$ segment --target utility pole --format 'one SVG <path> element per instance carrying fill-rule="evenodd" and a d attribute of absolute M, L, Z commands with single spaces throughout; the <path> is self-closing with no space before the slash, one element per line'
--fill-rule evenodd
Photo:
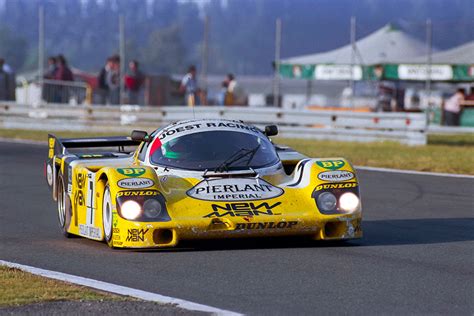
<path fill-rule="evenodd" d="M 351 55 L 350 76 L 350 88 L 351 90 L 350 105 L 353 109 L 354 105 L 354 96 L 355 90 L 354 71 L 355 62 L 356 44 L 356 17 L 352 15 L 350 22 L 350 33 L 351 51 Z"/>
<path fill-rule="evenodd" d="M 41 91 L 43 90 L 44 68 L 44 7 L 40 5 L 38 12 L 38 16 L 39 20 L 38 29 L 39 30 L 38 35 L 38 69 L 39 83 Z"/>
<path fill-rule="evenodd" d="M 431 101 L 430 103 L 431 95 L 431 84 L 432 68 L 431 70 L 432 64 L 432 23 L 431 19 L 427 19 L 426 24 L 426 42 L 427 58 L 426 63 L 427 61 L 427 68 L 426 66 L 427 75 L 425 84 L 425 88 L 427 96 L 427 107 L 426 111 L 427 119 L 427 123 L 428 125 L 430 121 L 431 109 Z"/>
<path fill-rule="evenodd" d="M 210 16 L 206 15 L 204 21 L 204 30 L 203 39 L 202 56 L 201 71 L 202 85 L 203 89 L 206 93 L 207 95 L 207 69 L 208 65 L 209 43 L 209 17 Z"/>
<path fill-rule="evenodd" d="M 120 66 L 120 79 L 119 88 L 120 104 L 122 104 L 123 100 L 124 89 L 124 85 L 125 63 L 125 25 L 124 16 L 120 14 L 119 19 L 119 44 Z"/>
<path fill-rule="evenodd" d="M 274 72 L 273 95 L 273 103 L 276 108 L 280 105 L 278 101 L 279 101 L 280 91 L 280 63 L 281 41 L 281 29 L 282 27 L 281 18 L 276 19 L 275 45 L 275 67 Z"/>

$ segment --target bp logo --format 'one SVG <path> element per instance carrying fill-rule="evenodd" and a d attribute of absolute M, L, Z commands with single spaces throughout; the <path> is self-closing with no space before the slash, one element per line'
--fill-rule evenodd
<path fill-rule="evenodd" d="M 335 170 L 339 169 L 345 165 L 345 162 L 342 160 L 327 160 L 323 161 L 316 161 L 317 165 L 325 169 L 331 170 Z"/>
<path fill-rule="evenodd" d="M 136 177 L 140 176 L 144 174 L 146 170 L 143 168 L 117 168 L 117 170 L 120 174 L 131 177 Z"/>

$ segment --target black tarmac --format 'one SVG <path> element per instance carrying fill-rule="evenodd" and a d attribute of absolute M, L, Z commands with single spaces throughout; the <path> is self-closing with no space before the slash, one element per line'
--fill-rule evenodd
<path fill-rule="evenodd" d="M 111 250 L 106 244 L 80 238 L 65 239 L 58 228 L 55 204 L 52 200 L 43 175 L 43 163 L 47 153 L 46 146 L 0 142 L 0 259 L 86 277 L 174 297 L 246 314 L 357 314 L 458 314 L 472 315 L 474 311 L 474 179 L 362 171 L 358 173 L 363 197 L 364 229 L 365 236 L 362 240 L 334 243 L 314 242 L 298 239 L 270 239 L 190 242 L 176 249 L 151 251 Z"/>

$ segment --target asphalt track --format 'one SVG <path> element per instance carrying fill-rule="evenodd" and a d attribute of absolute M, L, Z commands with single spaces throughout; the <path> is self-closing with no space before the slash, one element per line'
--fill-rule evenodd
<path fill-rule="evenodd" d="M 146 251 L 110 250 L 105 244 L 80 238 L 64 239 L 57 226 L 56 211 L 43 177 L 43 161 L 46 154 L 46 146 L 19 144 L 0 142 L 0 259 L 100 280 L 248 314 L 455 314 L 474 314 L 474 179 L 468 179 L 363 171 L 359 172 L 363 200 L 365 237 L 361 240 L 341 243 L 317 243 L 304 240 L 251 240 L 194 242 L 174 250 Z"/>

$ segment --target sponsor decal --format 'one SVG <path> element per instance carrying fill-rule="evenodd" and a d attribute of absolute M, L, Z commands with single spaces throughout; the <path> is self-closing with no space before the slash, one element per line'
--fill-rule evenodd
<path fill-rule="evenodd" d="M 120 240 L 120 236 L 118 235 L 114 235 L 113 238 L 113 240 Z"/>
<path fill-rule="evenodd" d="M 114 230 L 118 225 L 118 219 L 119 217 L 117 212 L 114 208 L 112 215 L 113 219 L 113 224 Z"/>
<path fill-rule="evenodd" d="M 101 231 L 99 228 L 92 226 L 81 224 L 79 224 L 79 234 L 83 236 L 89 237 L 95 239 L 101 239 Z"/>
<path fill-rule="evenodd" d="M 345 183 L 339 183 L 323 184 L 316 186 L 315 191 L 325 190 L 330 189 L 339 189 L 352 188 L 357 187 L 358 184 L 355 182 L 349 182 Z"/>
<path fill-rule="evenodd" d="M 73 195 L 74 210 L 73 214 L 74 218 L 74 225 L 77 226 L 78 224 L 78 219 L 79 207 L 86 207 L 86 223 L 89 225 L 93 225 L 95 221 L 95 202 L 94 189 L 93 174 L 86 171 L 83 173 L 80 171 L 78 171 L 75 176 L 74 197 Z"/>
<path fill-rule="evenodd" d="M 358 80 L 362 79 L 363 73 L 361 66 L 341 65 L 317 65 L 315 69 L 314 75 L 315 79 L 324 80 Z"/>
<path fill-rule="evenodd" d="M 49 138 L 49 146 L 48 157 L 49 159 L 53 158 L 54 154 L 55 140 L 55 138 L 51 138 L 53 137 Z"/>
<path fill-rule="evenodd" d="M 83 158 L 101 158 L 105 156 L 102 154 L 83 154 L 78 157 Z"/>
<path fill-rule="evenodd" d="M 241 202 L 239 203 L 227 203 L 223 205 L 215 204 L 211 204 L 213 212 L 212 212 L 202 217 L 206 218 L 219 217 L 230 216 L 247 217 L 263 215 L 281 215 L 281 213 L 275 213 L 275 208 L 282 204 L 281 202 L 277 202 L 273 204 L 270 204 L 266 202 L 258 203 L 247 203 Z"/>
<path fill-rule="evenodd" d="M 122 188 L 129 189 L 139 189 L 146 188 L 150 187 L 154 185 L 154 181 L 148 178 L 126 178 L 117 182 L 117 185 Z"/>
<path fill-rule="evenodd" d="M 82 206 L 85 204 L 84 201 L 84 193 L 86 178 L 86 173 L 77 172 L 76 177 L 76 185 L 77 189 L 75 192 L 74 198 L 74 202 L 76 206 L 75 210 L 77 211 L 77 206 Z"/>
<path fill-rule="evenodd" d="M 173 126 L 169 128 L 162 131 L 159 136 L 159 139 L 162 140 L 173 137 L 178 134 L 180 134 L 186 132 L 191 133 L 199 130 L 225 128 L 237 129 L 260 133 L 257 127 L 252 126 L 248 126 L 239 122 L 235 121 L 223 121 L 219 122 L 205 121 L 200 123 L 194 123 L 190 122 L 181 124 L 177 126 Z"/>
<path fill-rule="evenodd" d="M 327 160 L 323 161 L 316 161 L 317 165 L 323 168 L 330 170 L 335 170 L 339 169 L 345 165 L 345 162 L 342 160 Z"/>
<path fill-rule="evenodd" d="M 113 240 L 113 245 L 116 246 L 121 246 L 123 243 L 124 242 L 114 241 Z"/>
<path fill-rule="evenodd" d="M 128 234 L 126 240 L 128 242 L 135 242 L 144 241 L 144 238 L 145 234 L 150 230 L 148 229 L 128 229 Z"/>
<path fill-rule="evenodd" d="M 130 177 L 137 177 L 143 175 L 146 171 L 146 169 L 144 168 L 117 168 L 116 170 L 121 174 Z"/>
<path fill-rule="evenodd" d="M 117 193 L 117 196 L 154 196 L 159 195 L 159 193 L 158 191 L 146 190 L 144 191 L 121 191 Z"/>
<path fill-rule="evenodd" d="M 354 178 L 354 174 L 352 172 L 348 171 L 335 170 L 333 171 L 329 171 L 323 172 L 318 174 L 318 178 L 321 180 L 325 181 L 336 182 L 350 180 Z"/>
<path fill-rule="evenodd" d="M 399 79 L 406 80 L 427 80 L 429 77 L 433 80 L 449 80 L 453 78 L 453 71 L 451 65 L 431 65 L 429 66 L 424 64 L 416 65 L 412 65 L 402 64 L 398 66 L 398 73 Z"/>
<path fill-rule="evenodd" d="M 118 228 L 113 228 L 113 233 L 120 233 L 120 229 Z"/>
<path fill-rule="evenodd" d="M 283 189 L 276 187 L 269 183 L 261 179 L 247 178 L 243 178 L 241 179 L 226 179 L 204 180 L 199 183 L 191 189 L 187 191 L 187 195 L 195 199 L 211 201 L 233 201 L 254 200 L 269 199 L 277 197 L 284 193 Z"/>
<path fill-rule="evenodd" d="M 270 222 L 248 223 L 239 223 L 237 224 L 235 229 L 238 230 L 247 230 L 268 229 L 289 229 L 298 224 L 298 222 L 296 221 L 281 221 L 279 222 Z"/>

